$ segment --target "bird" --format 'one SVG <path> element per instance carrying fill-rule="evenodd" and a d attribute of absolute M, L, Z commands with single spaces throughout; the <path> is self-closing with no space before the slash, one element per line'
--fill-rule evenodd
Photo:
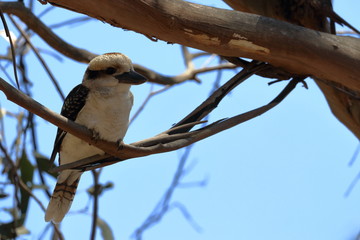
<path fill-rule="evenodd" d="M 147 79 L 139 73 L 135 72 L 131 60 L 125 55 L 121 53 L 105 53 L 105 54 L 97 56 L 90 61 L 83 78 L 82 83 L 73 88 L 65 99 L 61 110 L 61 114 L 71 120 L 86 127 L 92 131 L 94 139 L 100 139 L 112 142 L 118 142 L 120 146 L 127 130 L 129 121 L 129 116 L 133 103 L 133 96 L 130 90 L 130 86 L 144 83 Z M 57 182 L 45 213 L 45 222 L 60 223 L 63 219 L 71 207 L 82 172 L 75 170 L 64 170 L 58 175 Z M 66 164 L 88 157 L 98 154 L 105 154 L 103 151 L 76 137 L 58 128 L 50 160 L 54 160 L 57 154 L 59 154 L 59 165 Z"/>

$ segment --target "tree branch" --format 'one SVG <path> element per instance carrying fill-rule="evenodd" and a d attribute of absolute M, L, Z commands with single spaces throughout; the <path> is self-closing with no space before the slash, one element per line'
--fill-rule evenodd
<path fill-rule="evenodd" d="M 39 60 L 41 64 L 45 70 L 51 80 L 57 91 L 62 99 L 63 100 L 65 100 L 65 96 L 58 83 L 58 82 L 53 74 L 45 61 L 41 56 L 39 52 L 36 48 L 32 43 L 30 39 L 22 28 L 16 22 L 12 17 L 13 16 L 9 16 L 10 19 L 13 24 L 18 30 L 21 34 L 27 43 L 33 51 L 36 56 Z"/>
<path fill-rule="evenodd" d="M 75 2 L 67 0 L 61 2 L 65 7 L 69 5 L 78 12 L 82 12 L 118 27 L 131 29 L 152 37 L 157 37 L 170 42 L 176 42 L 208 51 L 226 55 L 224 58 L 238 66 L 247 66 L 246 61 L 239 59 L 239 56 L 252 58 L 271 63 L 274 67 L 265 71 L 256 73 L 261 76 L 282 79 L 288 79 L 293 75 L 313 76 L 324 93 L 334 114 L 360 139 L 359 119 L 357 112 L 360 105 L 359 101 L 348 93 L 359 94 L 360 86 L 358 79 L 360 72 L 360 40 L 349 37 L 340 37 L 300 27 L 272 19 L 234 11 L 223 10 L 185 2 L 186 1 L 165 0 L 160 3 L 153 0 L 135 0 L 128 3 L 120 0 L 115 3 L 105 0 L 100 3 L 106 7 L 101 9 L 95 8 L 92 13 L 91 5 L 98 4 L 97 0 L 87 1 L 84 5 L 81 0 Z M 20 2 L 0 2 L 0 6 L 4 12 L 16 14 L 23 21 L 53 47 L 67 56 L 79 61 L 86 62 L 96 55 L 68 44 L 58 37 Z M 218 69 L 234 68 L 235 66 L 226 64 L 208 68 L 194 69 L 188 66 L 185 72 L 177 76 L 165 76 L 139 65 L 135 64 L 135 69 L 144 75 L 152 82 L 168 85 L 178 84 L 190 79 L 196 80 L 198 73 L 212 71 Z M 337 86 L 341 86 L 341 91 L 345 89 L 347 93 L 340 93 L 334 90 Z M 119 12 L 125 10 L 126 14 L 115 14 L 115 10 Z M 154 16 L 148 21 L 146 20 L 148 15 Z M 137 11 L 143 11 L 149 14 L 141 14 Z M 58 0 L 52 1 L 56 5 Z M 125 2 L 121 6 L 117 3 Z M 188 11 L 182 11 L 185 7 Z M 146 26 L 142 23 L 146 22 Z"/>
<path fill-rule="evenodd" d="M 118 144 L 109 142 L 102 140 L 94 140 L 90 130 L 48 109 L 28 96 L 19 91 L 0 78 L 0 88 L 9 100 L 50 122 L 67 132 L 105 151 L 108 155 L 100 156 L 100 159 L 107 158 L 99 163 L 99 156 L 92 157 L 90 162 L 84 163 L 84 160 L 80 160 L 73 165 L 63 165 L 55 170 L 58 171 L 71 167 L 79 167 L 83 170 L 88 170 L 112 164 L 116 162 L 132 158 L 145 156 L 153 154 L 171 151 L 184 147 L 232 127 L 260 115 L 278 104 L 278 102 L 269 104 L 249 112 L 227 119 L 216 122 L 206 127 L 191 132 L 187 132 L 190 128 L 185 127 L 180 131 L 181 124 L 175 126 L 177 130 L 172 133 L 170 130 L 157 136 L 128 145 L 127 143 L 123 145 L 121 151 L 119 151 Z M 187 125 L 197 121 L 204 117 L 203 113 L 208 114 L 230 90 L 244 79 L 249 77 L 249 72 L 255 74 L 254 67 L 258 72 L 266 67 L 264 64 L 262 69 L 256 65 L 248 69 L 244 69 L 227 83 L 212 94 L 205 103 L 212 106 L 207 107 L 203 105 L 183 119 L 180 123 Z M 290 92 L 295 85 L 291 82 Z M 198 117 L 190 117 L 195 114 Z M 115 157 L 117 158 L 110 157 L 110 155 Z"/>
<path fill-rule="evenodd" d="M 134 0 L 130 1 L 124 0 L 113 1 L 107 0 L 80 0 L 76 1 L 68 0 L 49 0 L 51 4 L 85 14 L 115 26 L 141 33 L 152 38 L 159 39 L 172 43 L 177 43 L 220 55 L 229 56 L 244 57 L 270 63 L 274 66 L 281 67 L 287 71 L 298 75 L 313 76 L 326 80 L 340 83 L 353 90 L 360 91 L 360 82 L 358 78 L 360 74 L 360 40 L 350 37 L 337 36 L 308 29 L 273 19 L 256 15 L 241 12 L 215 8 L 187 2 L 174 0 Z"/>
<path fill-rule="evenodd" d="M 245 0 L 223 0 L 229 5 L 236 10 L 259 15 L 269 17 L 301 26 L 318 31 L 336 34 L 334 22 L 347 26 L 360 34 L 355 28 L 334 11 L 330 0 L 320 0 L 288 1 L 285 5 L 283 0 L 255 0 L 251 1 Z M 328 103 L 330 108 L 334 115 L 360 139 L 360 117 L 359 113 L 360 105 L 360 92 L 354 88 L 350 88 L 338 82 L 333 82 L 322 78 L 316 77 L 315 81 L 323 93 Z M 345 77 L 338 75 L 339 79 Z"/>
<path fill-rule="evenodd" d="M 185 133 L 165 134 L 161 134 L 154 137 L 130 144 L 131 145 L 125 145 L 121 152 L 115 155 L 111 156 L 109 154 L 92 156 L 69 164 L 65 164 L 53 169 L 53 171 L 61 171 L 67 169 L 77 169 L 83 171 L 87 171 L 114 164 L 131 158 L 172 151 L 188 146 L 194 143 L 245 122 L 261 115 L 274 107 L 284 99 L 295 87 L 299 79 L 295 79 L 290 81 L 286 88 L 272 101 L 268 104 L 248 112 L 226 119 L 220 120 L 214 123 L 200 129 Z M 171 132 L 171 129 L 165 132 Z"/>
<path fill-rule="evenodd" d="M 59 37 L 36 16 L 20 2 L 0 2 L 0 7 L 2 11 L 8 14 L 13 14 L 20 18 L 23 22 L 53 48 L 57 51 L 70 58 L 79 62 L 87 63 L 98 54 L 96 54 L 73 46 Z M 191 71 L 187 71 L 177 76 L 166 76 L 138 64 L 134 64 L 135 70 L 147 77 L 148 81 L 164 85 L 174 85 L 189 80 L 193 80 L 197 74 L 207 72 L 214 71 L 220 69 L 232 69 L 237 66 L 230 64 L 224 64 L 219 66 L 199 69 L 194 69 Z"/>
<path fill-rule="evenodd" d="M 93 209 L 92 222 L 91 231 L 91 235 L 90 239 L 93 240 L 95 240 L 96 235 L 96 231 L 98 218 L 99 197 L 100 189 L 99 181 L 100 171 L 94 170 L 92 170 L 92 173 L 94 181 L 94 187 L 93 200 L 94 198 Z"/>
<path fill-rule="evenodd" d="M 86 50 L 77 48 L 69 44 L 56 35 L 56 34 L 41 21 L 27 8 L 20 2 L 0 2 L 0 7 L 4 13 L 16 15 L 19 18 L 30 28 L 35 32 L 45 41 L 52 47 L 59 52 L 68 57 L 75 60 L 80 62 L 87 63 L 97 55 L 92 53 Z"/>

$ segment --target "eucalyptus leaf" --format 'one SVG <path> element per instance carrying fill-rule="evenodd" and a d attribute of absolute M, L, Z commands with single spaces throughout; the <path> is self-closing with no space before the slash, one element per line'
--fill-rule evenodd
<path fill-rule="evenodd" d="M 56 165 L 55 164 L 50 162 L 50 159 L 39 153 L 35 152 L 34 155 L 34 156 L 36 160 L 38 169 L 42 172 L 44 172 L 56 179 L 57 177 L 57 173 L 52 172 L 48 171 L 52 168 L 56 167 Z"/>
<path fill-rule="evenodd" d="M 99 196 L 105 191 L 113 188 L 114 185 L 113 182 L 108 182 L 104 184 L 99 184 L 98 196 Z M 95 192 L 95 188 L 93 184 L 92 186 L 87 189 L 87 191 L 90 195 L 94 196 Z"/>
<path fill-rule="evenodd" d="M 0 193 L 0 199 L 6 198 L 10 195 L 5 193 Z"/>
<path fill-rule="evenodd" d="M 30 233 L 23 225 L 24 219 L 22 216 L 21 218 L 15 221 L 10 222 L 6 223 L 0 224 L 0 239 L 3 240 L 12 239 L 16 239 L 17 236 Z"/>
<path fill-rule="evenodd" d="M 102 219 L 98 217 L 97 220 L 96 225 L 97 223 L 97 225 L 100 229 L 101 230 L 101 234 L 104 240 L 114 240 L 114 238 L 113 233 L 109 225 Z"/>
<path fill-rule="evenodd" d="M 25 151 L 23 151 L 22 156 L 20 160 L 20 172 L 22 181 L 28 186 L 31 187 L 33 184 L 34 167 L 29 160 Z M 28 192 L 22 188 L 20 188 L 21 197 L 20 200 L 20 207 L 21 215 L 24 222 L 26 214 L 28 208 L 30 196 Z M 23 222 L 20 223 L 23 224 Z"/>

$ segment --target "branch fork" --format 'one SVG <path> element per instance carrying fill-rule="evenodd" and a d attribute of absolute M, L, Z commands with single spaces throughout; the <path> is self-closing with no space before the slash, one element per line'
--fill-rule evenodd
<path fill-rule="evenodd" d="M 182 148 L 254 118 L 264 113 L 274 107 L 284 99 L 295 87 L 297 83 L 303 81 L 303 79 L 293 78 L 280 94 L 272 101 L 268 104 L 245 113 L 237 115 L 233 117 L 220 120 L 204 127 L 191 131 L 194 126 L 206 122 L 201 120 L 217 107 L 220 102 L 229 92 L 248 78 L 259 71 L 267 69 L 269 65 L 265 63 L 261 63 L 254 61 L 218 89 L 193 111 L 171 128 L 151 138 L 128 144 L 123 144 L 120 151 L 118 143 L 105 141 L 100 139 L 95 140 L 91 131 L 83 126 L 76 123 L 48 109 L 28 96 L 11 86 L 4 80 L 0 78 L 0 88 L 5 94 L 9 100 L 50 122 L 67 132 L 103 150 L 106 154 L 93 156 L 68 164 L 62 165 L 53 169 L 53 172 L 61 171 L 67 169 L 76 169 L 82 171 L 86 171 L 91 170 L 109 165 L 132 158 L 141 157 L 153 154 L 167 152 Z"/>

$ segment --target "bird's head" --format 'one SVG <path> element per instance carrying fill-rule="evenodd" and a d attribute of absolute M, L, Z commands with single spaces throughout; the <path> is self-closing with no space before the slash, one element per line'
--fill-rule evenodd
<path fill-rule="evenodd" d="M 111 87 L 124 86 L 130 87 L 130 85 L 136 85 L 144 83 L 147 79 L 139 73 L 135 72 L 131 61 L 128 57 L 123 54 L 119 53 L 105 53 L 107 54 L 100 55 L 96 57 L 91 60 L 83 78 L 83 84 L 89 88 L 96 87 Z"/>

